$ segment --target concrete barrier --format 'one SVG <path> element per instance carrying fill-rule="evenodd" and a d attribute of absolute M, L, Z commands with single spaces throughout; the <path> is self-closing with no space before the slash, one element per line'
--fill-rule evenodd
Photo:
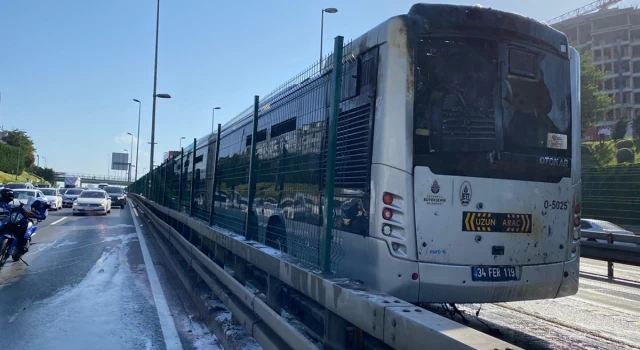
<path fill-rule="evenodd" d="M 292 288 L 325 308 L 325 322 L 324 347 L 345 349 L 344 328 L 346 324 L 351 324 L 383 343 L 395 349 L 420 349 L 435 348 L 458 349 L 517 349 L 512 345 L 389 295 L 374 291 L 359 283 L 339 276 L 323 274 L 315 267 L 254 241 L 248 241 L 242 236 L 211 226 L 204 222 L 136 195 L 130 195 L 135 201 L 183 225 L 214 244 L 215 257 L 211 259 L 154 214 L 150 213 L 167 232 L 171 232 L 171 239 L 180 253 L 194 265 L 194 269 L 205 278 L 207 273 L 214 275 L 237 299 L 247 306 L 275 333 L 293 349 L 314 348 L 314 344 L 302 335 L 295 334 L 296 329 L 281 322 L 287 322 L 273 310 L 268 298 L 273 292 L 267 291 L 267 303 L 258 298 L 239 281 L 237 276 L 231 276 L 223 268 L 225 254 L 230 253 L 235 256 L 236 267 L 248 263 L 260 268 L 269 277 Z"/>

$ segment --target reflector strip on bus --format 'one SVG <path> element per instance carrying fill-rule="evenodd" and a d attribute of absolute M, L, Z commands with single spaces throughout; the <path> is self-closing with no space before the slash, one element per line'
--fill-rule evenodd
<path fill-rule="evenodd" d="M 531 214 L 499 213 L 473 212 L 465 212 L 463 214 L 462 230 L 475 232 L 479 231 L 490 232 L 503 232 L 526 233 L 531 233 L 531 224 L 532 218 Z"/>

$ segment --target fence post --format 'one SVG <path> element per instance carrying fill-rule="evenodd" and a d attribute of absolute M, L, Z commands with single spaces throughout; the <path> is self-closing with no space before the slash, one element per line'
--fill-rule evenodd
<path fill-rule="evenodd" d="M 245 237 L 248 239 L 252 239 L 257 240 L 257 235 L 254 235 L 253 229 L 256 227 L 251 224 L 255 222 L 254 219 L 252 209 L 255 195 L 256 183 L 256 166 L 257 168 L 256 159 L 256 137 L 258 125 L 259 101 L 259 97 L 257 94 L 254 98 L 254 109 L 250 156 L 249 179 L 248 190 L 247 211 L 245 227 Z"/>
<path fill-rule="evenodd" d="M 215 155 L 215 159 L 213 168 L 212 185 L 212 192 L 210 212 L 209 225 L 213 225 L 214 217 L 214 209 L 215 201 L 216 187 L 217 183 L 216 182 L 217 168 L 219 156 L 220 143 L 221 135 L 221 124 L 218 124 L 218 129 L 216 143 Z"/>
<path fill-rule="evenodd" d="M 164 171 L 162 196 L 162 205 L 165 206 L 166 190 L 167 174 L 167 170 L 169 162 L 169 160 L 168 158 L 164 165 Z"/>
<path fill-rule="evenodd" d="M 178 206 L 177 208 L 179 212 L 181 209 L 182 189 L 183 167 L 184 161 L 183 163 L 184 153 L 184 148 L 181 148 L 181 152 L 180 161 L 181 163 L 179 169 L 180 170 L 179 177 L 178 199 Z"/>
<path fill-rule="evenodd" d="M 195 168 L 196 160 L 197 140 L 198 139 L 194 138 L 193 145 L 192 158 L 192 162 L 191 166 L 192 170 L 191 178 L 190 191 L 190 199 L 189 212 L 189 216 L 193 216 L 194 199 L 195 179 Z"/>
<path fill-rule="evenodd" d="M 154 202 L 158 203 L 159 191 L 158 192 L 159 183 L 159 179 L 158 181 L 159 176 L 158 175 L 159 172 L 156 167 L 153 172 L 154 172 L 154 175 L 152 177 L 153 181 L 153 185 L 152 187 L 154 195 Z"/>
<path fill-rule="evenodd" d="M 154 171 L 153 183 L 154 201 L 159 204 L 159 198 L 160 188 L 159 188 L 161 181 L 159 169 L 159 165 Z"/>
<path fill-rule="evenodd" d="M 613 262 L 610 260 L 607 261 L 608 269 L 608 279 L 613 279 L 614 277 L 614 269 Z M 613 236 L 612 234 L 608 234 L 608 242 L 609 244 L 613 244 Z"/>
<path fill-rule="evenodd" d="M 334 196 L 335 190 L 334 186 L 337 140 L 337 129 L 339 109 L 339 105 L 341 97 L 343 38 L 342 36 L 336 36 L 334 40 L 333 67 L 331 83 L 330 108 L 328 134 L 326 171 L 326 180 L 325 187 L 326 191 L 325 200 L 325 205 L 323 219 L 323 234 L 321 246 L 321 267 L 325 273 L 331 272 L 331 254 L 332 232 L 334 225 Z"/>

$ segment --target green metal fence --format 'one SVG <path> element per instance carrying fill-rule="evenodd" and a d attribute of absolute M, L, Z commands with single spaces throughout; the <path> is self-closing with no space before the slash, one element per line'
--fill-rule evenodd
<path fill-rule="evenodd" d="M 583 168 L 582 173 L 582 199 L 583 217 L 588 218 L 606 220 L 621 226 L 631 228 L 637 231 L 640 226 L 640 166 L 620 166 L 607 168 Z"/>
<path fill-rule="evenodd" d="M 343 47 L 342 38 L 337 37 L 334 55 L 330 55 L 322 71 L 316 63 L 263 98 L 255 97 L 254 105 L 241 113 L 216 132 L 198 139 L 153 170 L 151 188 L 146 175 L 130 186 L 130 191 L 202 220 L 221 229 L 236 233 L 302 259 L 327 271 L 336 271 L 344 253 L 339 241 L 343 233 L 366 235 L 368 228 L 370 157 L 377 52 L 358 58 L 352 54 L 350 43 Z"/>

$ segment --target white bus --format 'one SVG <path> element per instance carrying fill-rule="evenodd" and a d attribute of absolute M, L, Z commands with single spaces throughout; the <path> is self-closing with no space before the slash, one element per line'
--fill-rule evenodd
<path fill-rule="evenodd" d="M 480 7 L 416 4 L 407 14 L 390 18 L 351 43 L 345 70 L 339 121 L 333 268 L 340 274 L 410 302 L 498 302 L 561 297 L 576 294 L 578 286 L 580 223 L 580 139 L 579 54 L 569 46 L 565 35 L 531 18 Z M 254 209 L 259 234 L 250 237 L 313 263 L 317 262 L 322 220 L 324 154 L 328 99 L 329 66 L 325 73 L 261 104 L 257 137 L 258 187 Z M 247 197 L 248 150 L 251 144 L 251 110 L 223 128 L 216 174 L 216 191 Z M 213 224 L 242 233 L 247 209 L 215 201 Z"/>

